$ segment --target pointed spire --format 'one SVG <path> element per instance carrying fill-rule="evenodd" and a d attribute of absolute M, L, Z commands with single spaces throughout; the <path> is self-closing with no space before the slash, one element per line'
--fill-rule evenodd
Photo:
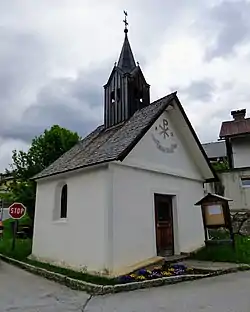
<path fill-rule="evenodd" d="M 122 49 L 117 66 L 123 70 L 125 72 L 131 72 L 136 66 L 136 65 L 132 51 L 131 47 L 129 42 L 127 32 L 128 34 L 128 27 L 127 29 L 128 24 L 127 19 L 127 13 L 128 12 L 124 11 L 125 17 L 124 21 L 123 21 L 125 25 L 124 34 L 125 32 L 125 37 Z"/>

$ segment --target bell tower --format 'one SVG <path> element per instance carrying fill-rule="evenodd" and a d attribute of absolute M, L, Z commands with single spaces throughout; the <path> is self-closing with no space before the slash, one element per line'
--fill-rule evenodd
<path fill-rule="evenodd" d="M 124 11 L 125 17 L 124 21 L 125 25 L 124 33 L 126 34 L 118 62 L 115 64 L 108 81 L 104 88 L 104 123 L 106 129 L 127 120 L 138 110 L 150 104 L 150 87 L 146 81 L 138 63 L 136 64 L 128 38 L 128 31 L 127 12 Z"/>

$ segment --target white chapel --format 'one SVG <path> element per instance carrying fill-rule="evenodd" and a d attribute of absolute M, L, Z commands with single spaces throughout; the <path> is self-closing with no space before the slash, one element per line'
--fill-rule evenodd
<path fill-rule="evenodd" d="M 37 188 L 32 256 L 40 260 L 77 269 L 85 268 L 91 272 L 108 272 L 118 274 L 139 263 L 153 260 L 160 256 L 166 257 L 191 252 L 204 245 L 204 233 L 201 210 L 194 204 L 204 196 L 203 183 L 215 181 L 217 178 L 197 136 L 176 94 L 176 92 L 150 103 L 150 88 L 139 65 L 135 61 L 128 38 L 128 30 L 125 26 L 125 37 L 120 56 L 104 88 L 104 122 L 70 150 L 36 176 Z"/>

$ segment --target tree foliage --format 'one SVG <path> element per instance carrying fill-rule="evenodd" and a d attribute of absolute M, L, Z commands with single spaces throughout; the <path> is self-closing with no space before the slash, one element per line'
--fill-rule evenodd
<path fill-rule="evenodd" d="M 215 171 L 221 171 L 228 170 L 229 168 L 229 163 L 227 159 L 223 159 L 225 160 L 214 162 L 212 162 L 212 165 Z"/>
<path fill-rule="evenodd" d="M 77 133 L 66 129 L 54 124 L 49 130 L 45 130 L 43 134 L 33 139 L 30 147 L 27 152 L 14 150 L 12 156 L 12 164 L 10 165 L 10 169 L 6 169 L 6 172 L 12 174 L 13 179 L 8 186 L 8 192 L 4 195 L 4 199 L 11 202 L 15 201 L 22 202 L 27 207 L 28 213 L 33 221 L 34 215 L 35 204 L 36 184 L 34 180 L 30 180 L 33 176 L 40 172 L 47 167 L 77 143 L 80 139 Z"/>

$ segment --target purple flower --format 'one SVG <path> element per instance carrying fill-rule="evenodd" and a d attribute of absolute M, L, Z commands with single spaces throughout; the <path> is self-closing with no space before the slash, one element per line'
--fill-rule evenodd
<path fill-rule="evenodd" d="M 147 270 L 145 269 L 141 269 L 138 271 L 138 275 L 146 276 L 147 274 Z"/>
<path fill-rule="evenodd" d="M 171 266 L 173 269 L 184 270 L 188 269 L 187 268 L 185 265 L 181 264 L 175 264 Z"/>
<path fill-rule="evenodd" d="M 153 278 L 161 278 L 162 277 L 162 273 L 160 272 L 153 272 L 152 275 Z"/>
<path fill-rule="evenodd" d="M 118 279 L 120 283 L 128 283 L 134 281 L 134 278 L 128 275 L 123 276 L 119 277 L 119 279 Z"/>

